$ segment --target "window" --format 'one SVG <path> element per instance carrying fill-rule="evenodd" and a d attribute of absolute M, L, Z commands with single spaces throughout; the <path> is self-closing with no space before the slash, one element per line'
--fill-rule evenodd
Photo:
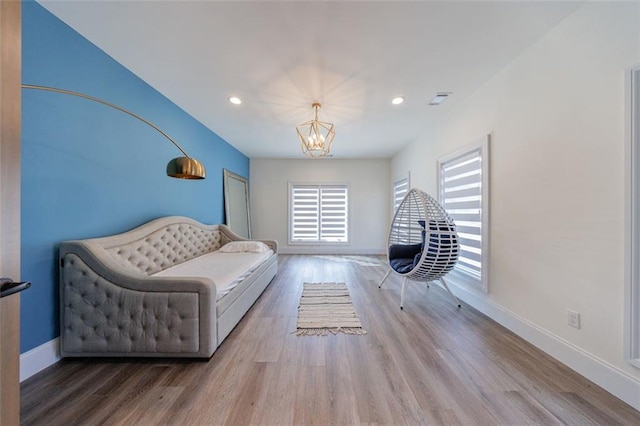
<path fill-rule="evenodd" d="M 456 224 L 460 245 L 460 255 L 455 270 L 464 277 L 466 282 L 470 282 L 486 292 L 488 288 L 488 238 L 489 198 L 488 172 L 489 168 L 489 135 L 487 137 L 462 150 L 442 158 L 438 162 L 439 200 Z"/>
<path fill-rule="evenodd" d="M 290 216 L 289 243 L 348 243 L 348 187 L 344 185 L 337 185 L 290 184 Z"/>
<path fill-rule="evenodd" d="M 640 67 L 632 68 L 627 82 L 629 104 L 627 105 L 628 115 L 628 128 L 627 133 L 629 141 L 627 147 L 629 163 L 627 163 L 627 203 L 629 207 L 626 216 L 626 224 L 627 242 L 626 247 L 627 257 L 625 296 L 625 347 L 626 357 L 632 365 L 640 368 L 640 221 Z"/>
<path fill-rule="evenodd" d="M 409 175 L 407 174 L 406 176 L 397 180 L 393 184 L 393 210 L 392 214 L 394 214 L 402 201 L 408 192 L 410 184 L 409 181 Z"/>

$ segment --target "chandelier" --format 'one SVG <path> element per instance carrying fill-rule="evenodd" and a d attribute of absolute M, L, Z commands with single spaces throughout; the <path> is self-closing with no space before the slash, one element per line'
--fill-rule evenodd
<path fill-rule="evenodd" d="M 335 136 L 334 125 L 331 123 L 322 122 L 318 120 L 318 111 L 321 107 L 321 103 L 315 102 L 312 105 L 315 111 L 315 118 L 299 125 L 296 128 L 301 145 L 301 149 L 305 155 L 311 158 L 318 158 L 328 156 Z"/>

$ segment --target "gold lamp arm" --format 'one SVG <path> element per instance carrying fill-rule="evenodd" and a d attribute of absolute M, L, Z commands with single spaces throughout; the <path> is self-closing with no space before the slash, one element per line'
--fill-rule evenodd
<path fill-rule="evenodd" d="M 114 104 L 98 98 L 81 93 L 53 87 L 27 84 L 22 84 L 21 87 L 25 89 L 31 89 L 47 91 L 75 96 L 96 102 L 115 109 L 127 114 L 141 121 L 154 129 L 166 138 L 184 154 L 184 157 L 179 157 L 170 161 L 167 167 L 167 174 L 172 177 L 187 179 L 205 179 L 205 171 L 204 167 L 198 160 L 191 158 L 177 142 L 166 133 L 154 124 L 140 116 L 132 112 Z"/>

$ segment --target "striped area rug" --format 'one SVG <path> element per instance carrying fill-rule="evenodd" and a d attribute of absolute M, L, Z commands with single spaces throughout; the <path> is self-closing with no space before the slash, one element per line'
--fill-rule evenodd
<path fill-rule="evenodd" d="M 366 334 L 355 312 L 345 283 L 304 283 L 302 296 L 299 304 L 296 335 L 302 336 L 311 335 L 317 335 L 324 336 L 330 333 L 335 334 L 339 332 L 347 334 Z"/>

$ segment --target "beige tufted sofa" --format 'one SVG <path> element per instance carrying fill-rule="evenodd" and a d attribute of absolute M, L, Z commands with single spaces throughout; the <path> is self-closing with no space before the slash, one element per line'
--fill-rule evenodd
<path fill-rule="evenodd" d="M 227 294 L 216 300 L 216 286 L 211 278 L 196 276 L 174 277 L 159 277 L 151 275 L 216 250 L 230 241 L 244 240 L 224 225 L 205 225 L 189 218 L 173 216 L 157 219 L 125 233 L 101 238 L 63 242 L 60 247 L 61 356 L 65 357 L 80 356 L 211 357 L 216 349 L 254 303 L 277 273 L 277 242 L 263 241 L 274 252 Z"/>

